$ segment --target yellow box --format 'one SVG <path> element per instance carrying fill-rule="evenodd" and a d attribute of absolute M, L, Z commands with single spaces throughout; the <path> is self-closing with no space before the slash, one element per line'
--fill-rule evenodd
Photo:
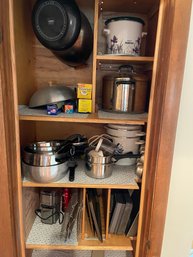
<path fill-rule="evenodd" d="M 78 83 L 77 92 L 77 98 L 86 99 L 91 99 L 92 97 L 92 84 L 90 84 Z"/>
<path fill-rule="evenodd" d="M 92 111 L 92 100 L 88 99 L 78 99 L 78 112 L 83 113 L 91 113 Z"/>

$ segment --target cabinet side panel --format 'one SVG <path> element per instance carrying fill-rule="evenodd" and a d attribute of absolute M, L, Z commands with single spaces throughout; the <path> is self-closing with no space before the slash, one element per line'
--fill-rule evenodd
<path fill-rule="evenodd" d="M 36 209 L 39 208 L 39 190 L 35 188 L 36 189 L 30 188 L 24 188 L 23 191 L 23 207 L 25 230 L 25 236 L 26 240 L 29 234 L 33 224 L 36 217 L 35 212 Z"/>
<path fill-rule="evenodd" d="M 5 137 L 4 116 L 4 110 L 1 106 L 0 113 L 0 129 L 1 139 L 0 162 L 0 168 L 1 172 L 0 181 L 1 194 L 0 201 L 1 210 L 0 221 L 0 252 L 4 254 L 2 255 L 5 257 L 11 257 L 9 256 L 15 257 L 16 255 L 16 251 L 15 236 L 13 214 L 12 216 L 13 211 L 12 202 L 13 200 L 11 195 L 10 194 L 10 181 L 9 172 L 7 164 L 6 145 Z M 0 103 L 3 107 L 2 88 L 3 79 L 2 74 L 3 71 L 2 66 L 2 61 L 0 57 L 0 60 L 0 96 Z M 1 57 L 2 50 L 2 46 L 0 46 L 0 55 Z M 0 11 L 2 7 L 2 0 L 0 3 Z M 0 15 L 1 17 L 1 12 Z"/>
<path fill-rule="evenodd" d="M 5 117 L 4 122 L 5 130 L 5 134 L 3 138 L 5 139 L 4 147 L 3 148 L 7 155 L 7 165 L 9 177 L 9 181 L 10 195 L 12 201 L 10 200 L 12 211 L 12 217 L 14 220 L 14 225 L 16 236 L 16 244 L 13 243 L 14 248 L 14 252 L 20 257 L 25 257 L 24 244 L 23 224 L 22 215 L 22 211 L 21 207 L 22 203 L 21 198 L 21 191 L 20 168 L 20 156 L 19 137 L 18 114 L 17 88 L 15 56 L 14 32 L 13 9 L 13 2 L 11 1 L 1 1 L 2 7 L 0 10 L 0 16 L 2 20 L 3 31 L 2 46 L 0 57 L 1 57 L 1 86 L 3 102 L 1 102 L 1 106 L 4 111 Z M 10 256 L 14 256 L 11 253 Z"/>
<path fill-rule="evenodd" d="M 148 173 L 145 185 L 146 190 L 144 195 L 145 205 L 143 218 L 141 244 L 139 256 L 159 257 L 161 252 L 162 243 L 169 186 L 175 136 L 182 82 L 186 49 L 186 45 L 188 33 L 191 5 L 191 1 L 183 2 L 179 0 L 173 1 L 161 1 L 164 6 L 163 12 L 164 16 L 160 41 L 160 47 L 156 63 L 157 67 L 154 76 L 155 89 L 154 96 L 151 103 L 150 137 L 148 153 L 147 168 Z M 181 17 L 184 17 L 183 22 Z"/>
<path fill-rule="evenodd" d="M 14 36 L 15 38 L 14 42 L 15 46 L 16 64 L 17 79 L 18 89 L 18 100 L 19 104 L 28 104 L 31 96 L 35 89 L 34 81 L 34 52 L 32 47 L 34 39 L 31 26 L 31 6 L 29 1 L 22 0 L 13 1 L 14 15 Z"/>

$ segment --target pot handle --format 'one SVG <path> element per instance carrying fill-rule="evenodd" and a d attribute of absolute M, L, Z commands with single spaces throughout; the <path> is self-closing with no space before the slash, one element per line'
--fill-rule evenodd
<path fill-rule="evenodd" d="M 121 159 L 128 158 L 140 158 L 141 156 L 141 154 L 133 154 L 133 152 L 128 152 L 128 153 L 121 155 L 114 155 L 113 158 L 115 161 L 113 162 L 115 162 Z"/>
<path fill-rule="evenodd" d="M 130 73 L 134 73 L 134 69 L 132 65 L 122 65 L 120 66 L 119 67 L 119 72 L 120 74 L 122 70 L 126 70 L 130 72 Z"/>
<path fill-rule="evenodd" d="M 147 36 L 149 34 L 146 32 L 142 32 L 142 38 Z"/>
<path fill-rule="evenodd" d="M 135 144 L 138 145 L 144 145 L 145 143 L 145 141 L 143 140 L 138 140 L 140 141 L 136 141 Z"/>
<path fill-rule="evenodd" d="M 110 33 L 110 30 L 108 29 L 104 29 L 103 32 L 107 37 Z"/>
<path fill-rule="evenodd" d="M 140 132 L 135 135 L 137 136 L 145 136 L 147 134 L 144 132 Z"/>

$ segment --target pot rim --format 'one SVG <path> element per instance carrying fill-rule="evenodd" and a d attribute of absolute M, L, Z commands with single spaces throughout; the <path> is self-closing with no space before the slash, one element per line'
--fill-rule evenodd
<path fill-rule="evenodd" d="M 105 129 L 109 129 L 119 131 L 130 132 L 134 132 L 138 133 L 139 132 L 143 132 L 139 129 L 130 129 L 122 128 L 124 129 L 120 128 L 114 128 L 108 126 L 108 125 L 103 127 L 107 128 Z"/>
<path fill-rule="evenodd" d="M 139 136 L 128 137 L 126 136 L 115 136 L 108 133 L 109 136 L 110 134 L 110 136 L 115 138 L 119 138 L 124 139 L 122 138 L 127 139 L 136 139 L 141 137 Z"/>
<path fill-rule="evenodd" d="M 111 22 L 122 21 L 124 20 L 137 22 L 142 24 L 145 25 L 144 19 L 143 21 L 141 18 L 130 16 L 117 16 L 119 17 L 114 17 L 110 18 L 105 21 L 105 25 L 107 25 Z"/>

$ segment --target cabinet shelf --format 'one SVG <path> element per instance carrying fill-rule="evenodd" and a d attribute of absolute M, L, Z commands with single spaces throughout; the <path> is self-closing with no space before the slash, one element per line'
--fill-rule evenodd
<path fill-rule="evenodd" d="M 153 63 L 154 59 L 154 57 L 142 56 L 132 56 L 116 55 L 110 55 L 106 54 L 108 55 L 97 55 L 96 58 L 100 63 L 122 63 L 126 62 L 135 63 L 143 64 L 148 63 Z"/>
<path fill-rule="evenodd" d="M 113 172 L 111 177 L 103 179 L 96 179 L 88 177 L 85 173 L 85 169 L 84 162 L 80 161 L 77 168 L 76 167 L 75 180 L 74 182 L 69 182 L 68 175 L 68 174 L 62 179 L 60 181 L 52 183 L 45 184 L 41 183 L 37 183 L 31 182 L 27 180 L 24 177 L 23 182 L 23 187 L 47 187 L 62 188 L 66 187 L 71 188 L 104 188 L 131 189 L 139 189 L 137 182 L 138 181 L 138 177 L 135 173 L 135 166 L 122 166 L 114 165 L 113 168 Z"/>
<path fill-rule="evenodd" d="M 103 243 L 97 240 L 77 240 L 77 232 L 76 234 L 77 227 L 75 226 L 72 231 L 71 238 L 65 244 L 60 238 L 60 227 L 61 227 L 58 223 L 51 225 L 41 223 L 40 219 L 36 218 L 26 242 L 26 249 L 38 249 L 61 250 L 123 250 L 132 251 L 133 249 L 130 238 L 123 236 L 112 236 L 108 239 L 103 241 Z"/>
<path fill-rule="evenodd" d="M 147 117 L 148 117 L 147 113 L 139 114 L 129 114 L 115 113 L 102 111 L 98 111 L 98 113 L 86 114 L 82 114 L 78 113 L 70 114 L 61 113 L 57 116 L 53 116 L 47 115 L 46 110 L 40 109 L 31 109 L 29 108 L 25 105 L 20 105 L 19 108 L 19 119 L 23 121 L 32 121 L 61 122 L 65 122 L 86 123 L 91 123 L 106 124 L 110 123 L 115 124 L 136 124 L 143 125 L 147 123 Z"/>
<path fill-rule="evenodd" d="M 67 251 L 57 251 L 39 250 L 34 250 L 32 254 L 32 257 L 50 257 L 48 256 L 57 257 L 91 257 L 92 255 L 92 251 L 88 250 L 89 251 L 85 250 Z M 104 253 L 104 257 L 133 257 L 132 253 L 131 252 L 123 251 L 105 251 Z"/>

